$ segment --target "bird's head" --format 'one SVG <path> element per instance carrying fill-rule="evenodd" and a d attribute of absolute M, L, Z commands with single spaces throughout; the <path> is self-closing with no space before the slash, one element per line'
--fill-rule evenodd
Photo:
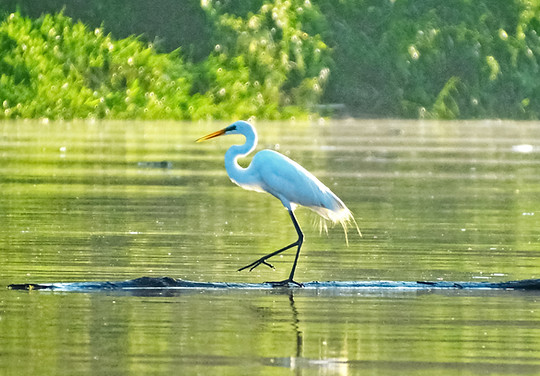
<path fill-rule="evenodd" d="M 232 124 L 222 129 L 209 134 L 200 138 L 195 141 L 200 142 L 214 138 L 219 136 L 226 135 L 239 134 L 246 135 L 250 133 L 255 133 L 253 126 L 247 122 L 243 121 L 237 121 Z"/>

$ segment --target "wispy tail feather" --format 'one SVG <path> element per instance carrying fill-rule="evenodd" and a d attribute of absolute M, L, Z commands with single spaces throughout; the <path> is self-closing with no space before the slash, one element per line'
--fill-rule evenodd
<path fill-rule="evenodd" d="M 352 222 L 360 237 L 362 237 L 362 234 L 356 221 L 351 211 L 342 203 L 341 204 L 342 206 L 337 210 L 333 210 L 321 207 L 311 207 L 309 208 L 318 214 L 322 217 L 319 227 L 322 232 L 323 227 L 327 232 L 327 227 L 324 220 L 328 220 L 334 224 L 339 223 L 342 227 L 344 231 L 346 243 L 348 247 L 348 229 Z"/>

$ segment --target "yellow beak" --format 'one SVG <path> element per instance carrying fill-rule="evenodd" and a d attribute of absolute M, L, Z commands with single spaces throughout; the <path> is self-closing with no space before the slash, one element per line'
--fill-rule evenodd
<path fill-rule="evenodd" d="M 196 140 L 196 142 L 200 142 L 214 138 L 225 134 L 226 130 L 226 128 L 225 128 L 218 131 L 211 133 Z"/>

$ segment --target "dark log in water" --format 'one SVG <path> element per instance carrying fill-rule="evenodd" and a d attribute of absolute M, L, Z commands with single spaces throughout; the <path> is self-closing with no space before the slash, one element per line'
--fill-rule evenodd
<path fill-rule="evenodd" d="M 37 283 L 11 284 L 7 287 L 14 290 L 38 290 L 83 292 L 121 290 L 131 291 L 136 290 L 165 290 L 188 289 L 265 289 L 288 288 L 302 288 L 292 284 L 285 286 L 276 286 L 270 282 L 259 283 L 198 282 L 189 281 L 167 277 L 156 278 L 152 277 L 142 277 L 136 279 L 123 281 L 56 283 Z M 354 289 L 377 290 L 383 289 L 398 290 L 463 289 L 536 290 L 540 290 L 540 279 L 523 280 L 502 282 L 461 282 L 439 281 L 330 281 L 322 282 L 316 281 L 303 283 L 303 289 L 324 289 L 347 290 Z"/>

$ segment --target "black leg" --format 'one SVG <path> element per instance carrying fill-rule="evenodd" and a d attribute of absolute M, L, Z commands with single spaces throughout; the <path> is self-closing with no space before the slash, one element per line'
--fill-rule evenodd
<path fill-rule="evenodd" d="M 295 284 L 299 286 L 303 286 L 301 284 L 294 281 L 293 279 L 296 268 L 297 265 L 301 247 L 304 239 L 303 233 L 298 223 L 294 214 L 290 209 L 288 211 L 298 235 L 298 240 L 280 249 L 262 257 L 259 259 L 237 270 L 240 271 L 249 268 L 250 271 L 262 264 L 266 265 L 273 268 L 273 266 L 266 261 L 270 258 L 282 252 L 295 246 L 297 246 L 297 250 L 292 268 L 290 273 L 289 278 L 283 281 L 275 282 L 267 282 L 275 286 L 285 286 L 289 283 Z"/>

